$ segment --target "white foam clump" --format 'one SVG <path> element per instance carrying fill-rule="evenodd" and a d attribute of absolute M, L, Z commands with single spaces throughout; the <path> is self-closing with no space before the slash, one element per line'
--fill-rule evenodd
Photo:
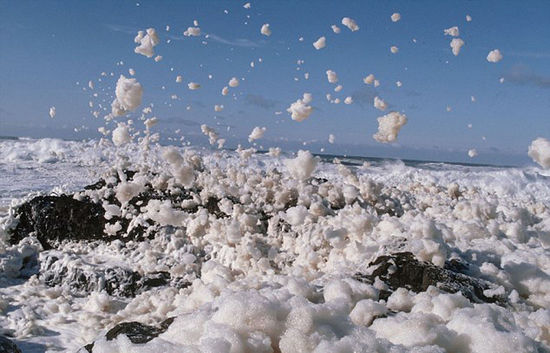
<path fill-rule="evenodd" d="M 270 147 L 268 151 L 268 155 L 272 157 L 279 157 L 282 150 L 278 147 Z"/>
<path fill-rule="evenodd" d="M 326 45 L 326 39 L 323 35 L 322 37 L 318 38 L 318 40 L 313 43 L 314 48 L 318 50 L 319 50 L 325 47 Z"/>
<path fill-rule="evenodd" d="M 466 20 L 467 22 L 471 22 L 472 21 L 472 17 L 470 15 L 466 15 Z"/>
<path fill-rule="evenodd" d="M 224 108 L 224 106 L 222 105 L 215 105 L 214 107 L 214 111 L 217 112 L 221 112 Z"/>
<path fill-rule="evenodd" d="M 126 114 L 129 112 L 134 110 L 141 104 L 142 100 L 143 90 L 141 84 L 134 78 L 127 78 L 123 75 L 120 75 L 116 85 L 115 92 L 116 97 L 111 104 L 113 116 L 121 116 Z"/>
<path fill-rule="evenodd" d="M 224 97 L 225 96 L 229 93 L 229 88 L 226 86 L 224 86 L 221 91 L 221 93 Z"/>
<path fill-rule="evenodd" d="M 488 62 L 496 63 L 497 62 L 501 61 L 503 57 L 499 49 L 495 49 L 491 51 L 490 51 L 486 58 Z"/>
<path fill-rule="evenodd" d="M 456 56 L 458 56 L 460 52 L 462 46 L 465 44 L 463 40 L 459 38 L 453 38 L 450 43 L 450 47 L 452 48 L 452 53 Z"/>
<path fill-rule="evenodd" d="M 303 181 L 307 179 L 311 176 L 315 169 L 320 159 L 319 157 L 314 157 L 309 151 L 299 150 L 296 157 L 293 159 L 289 159 L 285 160 L 285 165 L 287 169 L 292 177 L 298 180 Z"/>
<path fill-rule="evenodd" d="M 160 55 L 157 55 L 154 59 L 155 62 L 159 62 L 164 58 Z"/>
<path fill-rule="evenodd" d="M 372 74 L 370 74 L 364 78 L 363 81 L 365 84 L 369 84 L 369 85 L 375 82 L 375 76 Z"/>
<path fill-rule="evenodd" d="M 193 82 L 189 82 L 188 85 L 189 90 L 196 90 L 200 88 L 201 87 L 200 84 Z"/>
<path fill-rule="evenodd" d="M 533 140 L 531 144 L 528 149 L 528 156 L 530 157 L 543 168 L 550 168 L 550 140 L 540 137 L 534 140 Z"/>
<path fill-rule="evenodd" d="M 353 102 L 353 98 L 351 96 L 347 96 L 344 100 L 344 103 L 348 105 L 352 104 Z"/>
<path fill-rule="evenodd" d="M 51 118 L 53 119 L 56 115 L 56 108 L 57 107 L 54 106 L 50 107 L 49 112 L 50 119 Z"/>
<path fill-rule="evenodd" d="M 458 26 L 454 26 L 443 30 L 445 35 L 449 35 L 454 37 L 458 37 L 459 35 L 459 30 Z"/>
<path fill-rule="evenodd" d="M 341 22 L 341 23 L 353 32 L 359 30 L 360 27 L 358 26 L 354 20 L 348 17 L 344 17 Z"/>
<path fill-rule="evenodd" d="M 183 35 L 186 36 L 190 37 L 193 36 L 195 37 L 200 36 L 201 32 L 200 28 L 198 27 L 188 27 L 186 31 L 184 31 Z"/>
<path fill-rule="evenodd" d="M 390 49 L 391 53 L 394 54 L 398 53 L 399 50 L 397 46 L 391 46 Z"/>
<path fill-rule="evenodd" d="M 335 141 L 335 135 L 333 134 L 329 134 L 328 141 L 329 143 L 333 144 Z"/>
<path fill-rule="evenodd" d="M 331 83 L 337 83 L 338 81 L 338 77 L 336 73 L 335 72 L 331 70 L 327 70 L 326 73 L 328 82 Z"/>
<path fill-rule="evenodd" d="M 468 156 L 471 158 L 473 158 L 477 156 L 478 154 L 477 150 L 475 149 L 470 149 L 468 152 Z"/>
<path fill-rule="evenodd" d="M 181 83 L 183 81 L 183 77 L 180 75 L 179 74 L 176 78 L 176 83 Z"/>
<path fill-rule="evenodd" d="M 134 40 L 135 43 L 139 43 L 139 46 L 134 49 L 135 53 L 143 55 L 149 58 L 154 55 L 154 47 L 159 44 L 159 39 L 156 32 L 155 28 L 150 28 L 146 30 L 146 32 L 140 30 Z"/>
<path fill-rule="evenodd" d="M 296 121 L 300 122 L 308 118 L 311 113 L 312 113 L 313 109 L 309 104 L 312 100 L 312 95 L 309 93 L 304 93 L 303 98 L 298 100 L 290 105 L 290 107 L 286 110 L 291 114 L 291 118 Z"/>
<path fill-rule="evenodd" d="M 377 96 L 374 97 L 374 102 L 373 104 L 375 108 L 380 110 L 383 111 L 387 109 L 387 104 L 381 99 Z"/>
<path fill-rule="evenodd" d="M 270 25 L 266 23 L 267 24 L 263 24 L 260 31 L 261 34 L 266 36 L 270 36 L 272 33 L 271 28 L 270 30 Z"/>
<path fill-rule="evenodd" d="M 116 147 L 117 146 L 121 146 L 130 142 L 131 142 L 131 138 L 128 125 L 123 123 L 118 123 L 117 127 L 112 131 L 112 140 Z"/>
<path fill-rule="evenodd" d="M 165 160 L 171 165 L 172 170 L 172 174 L 176 179 L 176 181 L 187 187 L 191 187 L 195 180 L 195 176 L 193 167 L 184 162 L 184 159 L 176 148 L 172 147 L 168 147 L 163 150 L 162 155 Z M 164 218 L 169 219 L 168 215 L 165 215 Z M 169 223 L 177 223 L 173 221 Z"/>
<path fill-rule="evenodd" d="M 393 22 L 397 22 L 401 19 L 401 15 L 398 13 L 393 13 L 391 16 L 392 23 Z"/>
<path fill-rule="evenodd" d="M 212 128 L 205 124 L 202 124 L 201 126 L 201 130 L 203 134 L 209 138 L 209 143 L 212 145 L 217 144 L 215 143 L 219 141 L 219 137 L 218 134 L 215 129 Z"/>
<path fill-rule="evenodd" d="M 407 120 L 406 115 L 402 114 L 398 112 L 390 112 L 390 113 L 377 119 L 379 125 L 377 134 L 372 135 L 374 139 L 379 142 L 384 143 L 394 142 L 397 138 L 397 136 L 402 126 L 406 124 Z"/>
<path fill-rule="evenodd" d="M 331 28 L 335 34 L 337 34 L 341 33 L 341 29 L 336 25 L 331 25 Z"/>
<path fill-rule="evenodd" d="M 334 89 L 335 92 L 340 92 L 343 88 L 343 86 L 341 85 L 337 85 Z"/>
<path fill-rule="evenodd" d="M 362 326 L 370 326 L 374 320 L 377 316 L 381 316 L 386 314 L 388 310 L 385 305 L 371 299 L 364 299 L 357 302 L 355 306 L 349 315 L 351 320 L 355 325 Z"/>
<path fill-rule="evenodd" d="M 266 127 L 260 127 L 256 126 L 251 132 L 248 137 L 249 142 L 262 138 L 264 134 L 267 129 Z"/>
<path fill-rule="evenodd" d="M 251 7 L 251 3 L 249 2 L 245 3 L 243 6 L 243 8 L 248 9 L 252 8 Z"/>
<path fill-rule="evenodd" d="M 229 80 L 228 85 L 233 88 L 239 86 L 239 80 L 235 77 L 233 77 Z"/>

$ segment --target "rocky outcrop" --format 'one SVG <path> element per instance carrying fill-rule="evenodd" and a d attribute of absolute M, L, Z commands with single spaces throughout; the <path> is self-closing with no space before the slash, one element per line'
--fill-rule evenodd
<path fill-rule="evenodd" d="M 381 291 L 380 298 L 386 299 L 398 288 L 404 288 L 419 293 L 427 290 L 429 286 L 434 286 L 446 292 L 453 293 L 459 292 L 474 303 L 495 303 L 501 305 L 506 304 L 506 299 L 501 296 L 486 296 L 483 291 L 497 288 L 493 283 L 467 275 L 467 265 L 455 262 L 448 262 L 443 269 L 428 262 L 418 261 L 410 251 L 377 257 L 369 266 L 375 269 L 369 274 L 356 274 L 355 279 L 372 284 L 378 276 L 390 289 Z"/>
<path fill-rule="evenodd" d="M 85 294 L 94 291 L 105 291 L 112 296 L 133 297 L 148 289 L 169 285 L 178 288 L 183 288 L 191 284 L 180 278 L 171 278 L 169 273 L 164 271 L 150 273 L 142 275 L 138 272 L 125 268 L 119 267 L 87 266 L 77 259 L 69 261 L 61 261 L 56 254 L 49 254 L 43 258 L 41 262 L 40 277 L 47 286 L 52 286 L 65 285 L 73 294 Z M 73 264 L 80 262 L 78 266 Z"/>
<path fill-rule="evenodd" d="M 7 338 L 1 335 L 0 336 L 0 353 L 22 353 L 22 352 L 17 346 L 17 345 Z"/>
<path fill-rule="evenodd" d="M 146 325 L 138 322 L 130 322 L 120 323 L 108 331 L 105 335 L 105 339 L 108 341 L 115 339 L 120 335 L 126 335 L 131 342 L 135 344 L 143 344 L 150 341 L 167 330 L 174 320 L 174 318 L 169 318 L 161 323 L 158 327 Z M 94 342 L 83 347 L 86 351 L 91 353 L 94 346 Z"/>
<path fill-rule="evenodd" d="M 18 207 L 14 213 L 18 220 L 16 227 L 9 231 L 11 244 L 16 244 L 31 233 L 35 235 L 45 250 L 54 248 L 65 239 L 80 240 L 102 239 L 106 221 L 104 217 L 105 211 L 101 205 L 85 200 L 80 202 L 69 195 L 61 195 L 59 196 L 38 196 Z"/>

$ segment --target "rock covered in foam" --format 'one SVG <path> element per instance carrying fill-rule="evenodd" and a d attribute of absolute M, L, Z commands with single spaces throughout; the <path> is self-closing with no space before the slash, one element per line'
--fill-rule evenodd
<path fill-rule="evenodd" d="M 163 321 L 158 327 L 147 325 L 137 322 L 125 322 L 118 324 L 106 332 L 105 336 L 96 342 L 87 345 L 83 348 L 88 352 L 92 353 L 94 350 L 94 345 L 96 349 L 106 342 L 111 341 L 123 334 L 132 344 L 144 344 L 159 336 L 161 334 L 166 331 L 173 322 L 175 318 L 170 318 Z"/>
<path fill-rule="evenodd" d="M 381 256 L 368 265 L 374 269 L 368 274 L 357 274 L 356 278 L 360 280 L 365 280 L 369 283 L 373 284 L 377 279 L 383 281 L 392 292 L 400 288 L 405 288 L 418 293 L 426 291 L 430 286 L 434 286 L 444 291 L 451 293 L 459 292 L 471 301 L 477 303 L 481 302 L 496 303 L 503 305 L 506 301 L 503 292 L 501 296 L 486 296 L 487 290 L 498 287 L 489 282 L 469 276 L 458 271 L 467 271 L 467 266 L 458 262 L 452 262 L 448 264 L 443 268 L 427 262 L 418 261 L 411 252 L 407 252 Z M 380 294 L 382 298 L 386 298 L 390 296 L 390 291 L 382 290 Z"/>

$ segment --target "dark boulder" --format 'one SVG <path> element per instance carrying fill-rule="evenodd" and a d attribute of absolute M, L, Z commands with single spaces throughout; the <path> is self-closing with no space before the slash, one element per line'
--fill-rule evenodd
<path fill-rule="evenodd" d="M 17 345 L 10 340 L 4 336 L 0 335 L 0 353 L 21 353 L 21 351 L 17 346 Z"/>
<path fill-rule="evenodd" d="M 371 274 L 356 274 L 355 278 L 360 281 L 366 282 L 372 284 L 377 276 L 382 281 L 390 288 L 390 291 L 381 291 L 380 296 L 381 299 L 386 299 L 398 288 L 405 288 L 418 293 L 426 291 L 429 286 L 434 286 L 446 292 L 453 293 L 459 292 L 473 303 L 495 303 L 503 306 L 507 300 L 503 297 L 497 296 L 489 297 L 483 294 L 484 290 L 497 288 L 495 284 L 481 279 L 475 278 L 459 271 L 467 272 L 467 267 L 463 264 L 455 261 L 447 263 L 444 268 L 433 265 L 432 263 L 420 261 L 410 252 L 402 252 L 389 255 L 380 256 L 368 265 L 375 268 Z"/>
<path fill-rule="evenodd" d="M 77 294 L 84 295 L 91 292 L 104 290 L 110 295 L 124 297 L 133 297 L 145 291 L 158 287 L 169 285 L 179 288 L 187 287 L 190 283 L 177 278 L 172 280 L 168 272 L 161 271 L 142 275 L 138 272 L 126 268 L 118 267 L 103 267 L 98 265 L 88 266 L 82 264 L 78 266 L 68 266 L 65 261 L 59 261 L 59 259 L 54 253 L 45 257 L 41 262 L 40 277 L 46 285 L 53 287 L 60 285 L 64 285 L 68 287 L 72 293 Z"/>
<path fill-rule="evenodd" d="M 158 327 L 146 325 L 138 322 L 127 322 L 118 324 L 108 331 L 105 336 L 107 341 L 110 341 L 117 338 L 120 334 L 126 335 L 133 344 L 144 344 L 159 336 L 167 330 L 174 320 L 174 318 L 169 318 L 161 323 Z M 84 347 L 88 352 L 92 352 L 94 343 L 90 343 Z"/>
<path fill-rule="evenodd" d="M 11 244 L 16 244 L 32 233 L 37 237 L 45 250 L 56 247 L 63 241 L 68 239 L 77 240 L 90 240 L 102 238 L 106 221 L 104 217 L 105 212 L 102 206 L 86 200 L 80 201 L 68 195 L 58 196 L 38 196 L 18 207 L 15 212 L 18 222 L 15 228 L 9 230 Z"/>

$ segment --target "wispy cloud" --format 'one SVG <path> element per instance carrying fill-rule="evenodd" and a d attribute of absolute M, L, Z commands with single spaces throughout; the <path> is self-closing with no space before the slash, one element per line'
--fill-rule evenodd
<path fill-rule="evenodd" d="M 518 85 L 530 85 L 542 88 L 550 88 L 550 76 L 544 76 L 533 72 L 529 67 L 523 65 L 519 65 L 511 68 L 511 70 L 503 75 L 504 78 L 507 82 Z"/>
<path fill-rule="evenodd" d="M 159 123 L 166 124 L 183 124 L 181 125 L 192 127 L 201 125 L 201 123 L 195 121 L 182 118 L 177 116 L 172 116 L 174 117 L 170 117 L 159 119 Z"/>
<path fill-rule="evenodd" d="M 215 42 L 232 46 L 245 47 L 257 47 L 261 46 L 261 42 L 258 43 L 244 38 L 239 38 L 232 40 L 226 39 L 219 36 L 211 33 L 206 36 L 206 39 Z"/>
<path fill-rule="evenodd" d="M 521 57 L 539 59 L 546 59 L 550 58 L 550 52 L 508 52 L 507 55 L 508 55 L 516 57 Z"/>
<path fill-rule="evenodd" d="M 351 96 L 353 100 L 353 102 L 357 104 L 362 107 L 372 105 L 373 103 L 374 97 L 378 95 L 378 94 L 377 90 L 369 86 L 365 86 L 360 89 L 353 92 L 352 92 Z"/>
<path fill-rule="evenodd" d="M 268 99 L 261 95 L 251 94 L 247 94 L 245 98 L 245 102 L 250 105 L 259 107 L 265 109 L 271 109 L 275 107 L 279 102 L 274 100 Z"/>
<path fill-rule="evenodd" d="M 112 31 L 116 32 L 120 32 L 122 33 L 136 35 L 138 31 L 138 29 L 134 27 L 116 24 L 103 24 L 103 26 Z"/>

